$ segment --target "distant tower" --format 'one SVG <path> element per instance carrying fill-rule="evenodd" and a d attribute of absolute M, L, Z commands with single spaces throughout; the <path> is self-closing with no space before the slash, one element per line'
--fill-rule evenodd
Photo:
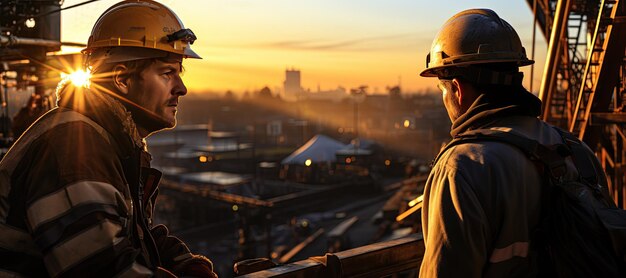
<path fill-rule="evenodd" d="M 301 75 L 300 70 L 293 69 L 287 69 L 285 73 L 285 77 L 284 86 L 285 97 L 292 99 L 298 98 L 296 97 L 303 92 L 301 85 Z"/>

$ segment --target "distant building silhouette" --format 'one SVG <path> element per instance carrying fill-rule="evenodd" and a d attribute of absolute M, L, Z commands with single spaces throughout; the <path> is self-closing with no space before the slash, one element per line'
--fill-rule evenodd
<path fill-rule="evenodd" d="M 304 89 L 301 85 L 301 71 L 293 68 L 285 70 L 284 93 L 284 99 L 289 101 L 308 100 L 330 100 L 335 102 L 339 102 L 348 96 L 346 89 L 342 87 L 337 87 L 337 89 L 331 90 L 321 90 L 319 84 L 316 92 L 312 92 L 308 89 Z"/>
<path fill-rule="evenodd" d="M 300 70 L 292 69 L 285 70 L 285 75 L 284 88 L 285 98 L 290 100 L 297 99 L 302 95 L 304 91 L 301 85 L 301 74 Z"/>

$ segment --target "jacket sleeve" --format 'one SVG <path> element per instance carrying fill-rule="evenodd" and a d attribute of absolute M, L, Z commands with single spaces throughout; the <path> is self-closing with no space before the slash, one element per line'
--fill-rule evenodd
<path fill-rule="evenodd" d="M 487 238 L 488 223 L 483 209 L 467 178 L 461 169 L 441 163 L 435 167 L 428 180 L 425 188 L 422 220 L 425 245 L 425 252 L 420 271 L 420 277 L 480 277 L 488 255 Z"/>
<path fill-rule="evenodd" d="M 26 180 L 26 211 L 27 225 L 42 253 L 45 265 L 51 277 L 84 276 L 87 272 L 99 277 L 128 276 L 135 277 L 149 277 L 153 272 L 138 261 L 140 250 L 134 247 L 129 238 L 129 230 L 132 206 L 123 177 L 123 172 L 115 153 L 108 141 L 86 124 L 78 122 L 65 125 L 46 135 L 30 151 L 30 156 L 36 158 L 27 165 L 29 176 Z M 75 132 L 80 136 L 72 136 Z"/>

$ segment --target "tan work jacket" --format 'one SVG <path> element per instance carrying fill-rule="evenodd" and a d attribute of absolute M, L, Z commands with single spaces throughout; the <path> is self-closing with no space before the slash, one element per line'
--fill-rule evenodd
<path fill-rule="evenodd" d="M 425 186 L 422 221 L 426 250 L 419 277 L 533 277 L 537 275 L 537 263 L 533 249 L 532 234 L 540 219 L 540 211 L 542 178 L 536 166 L 517 148 L 505 143 L 488 141 L 483 143 L 466 143 L 451 147 L 442 155 L 432 170 Z M 478 99 L 470 109 L 453 124 L 453 135 L 476 129 L 495 129 L 528 137 L 547 145 L 561 143 L 562 139 L 553 127 L 537 118 L 530 111 L 537 111 L 539 103 L 529 96 L 520 104 L 493 104 L 483 96 Z M 570 175 L 578 175 L 570 159 L 568 166 Z"/>

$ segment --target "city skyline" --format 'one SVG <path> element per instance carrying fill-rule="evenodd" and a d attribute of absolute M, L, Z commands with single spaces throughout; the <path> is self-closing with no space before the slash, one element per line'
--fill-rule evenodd
<path fill-rule="evenodd" d="M 384 92 L 386 87 L 401 84 L 404 92 L 436 91 L 435 81 L 419 77 L 418 73 L 425 67 L 425 57 L 438 30 L 448 17 L 459 11 L 470 8 L 490 8 L 496 11 L 517 30 L 527 50 L 527 54 L 531 57 L 532 25 L 532 12 L 525 1 L 507 1 L 487 0 L 458 2 L 450 0 L 437 1 L 435 8 L 433 2 L 400 0 L 392 1 L 322 1 L 304 0 L 300 1 L 276 0 L 260 1 L 238 0 L 182 1 L 164 0 L 159 1 L 169 6 L 199 38 L 192 48 L 205 59 L 199 60 L 187 59 L 183 65 L 188 69 L 183 78 L 191 92 L 213 92 L 222 93 L 228 90 L 238 92 L 255 91 L 266 86 L 272 89 L 282 87 L 285 69 L 294 67 L 302 71 L 302 87 L 311 89 L 332 90 L 338 87 L 353 88 L 363 85 Z M 102 12 L 117 1 L 113 0 L 102 0 L 62 12 L 62 41 L 67 42 L 85 43 L 95 21 Z M 543 69 L 546 45 L 541 33 L 537 30 L 536 61 L 533 90 L 537 92 Z M 525 87 L 530 87 L 529 68 L 525 68 Z M 78 4 L 81 0 L 66 0 L 62 7 Z M 63 53 L 76 52 L 81 49 L 64 47 Z"/>

